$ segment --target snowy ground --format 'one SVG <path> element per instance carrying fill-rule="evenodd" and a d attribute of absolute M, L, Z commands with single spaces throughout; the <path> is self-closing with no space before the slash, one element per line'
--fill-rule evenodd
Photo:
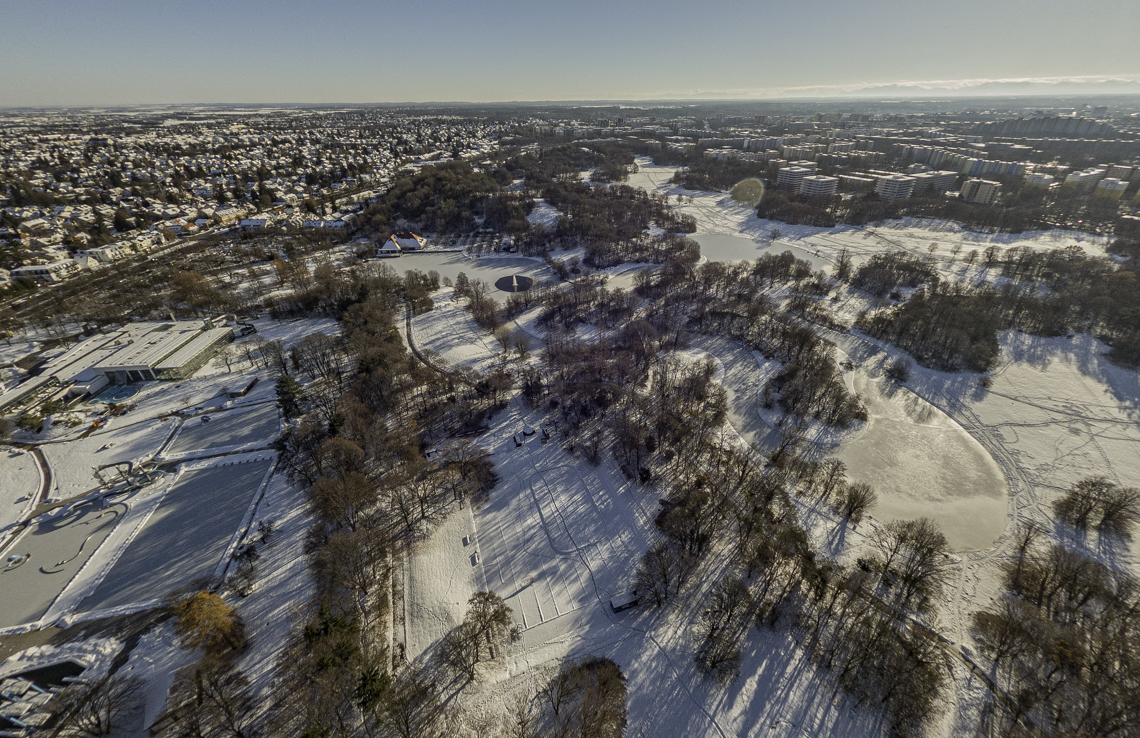
<path fill-rule="evenodd" d="M 866 403 L 870 417 L 863 432 L 827 454 L 845 462 L 850 480 L 872 483 L 880 498 L 872 514 L 879 520 L 908 520 L 926 516 L 937 522 L 955 551 L 989 548 L 1004 531 L 1007 520 L 1007 488 L 1000 468 L 983 446 L 945 413 L 906 389 L 884 378 L 879 367 L 871 366 L 874 377 L 862 368 L 855 372 L 855 389 Z"/>
<path fill-rule="evenodd" d="M 831 690 L 785 634 L 751 631 L 741 679 L 724 691 L 701 677 L 693 662 L 689 626 L 691 616 L 643 607 L 615 616 L 608 600 L 627 591 L 638 559 L 658 534 L 651 521 L 659 509 L 654 489 L 628 484 L 609 458 L 595 468 L 535 434 L 517 448 L 512 438 L 528 425 L 537 427 L 538 419 L 517 401 L 493 419 L 493 428 L 483 436 L 501 479 L 484 506 L 453 511 L 450 518 L 414 551 L 409 567 L 406 630 L 409 657 L 419 656 L 462 619 L 467 597 L 484 586 L 505 598 L 524 634 L 508 656 L 490 665 L 481 683 L 459 695 L 459 709 L 476 716 L 501 710 L 515 692 L 536 687 L 562 657 L 590 654 L 614 658 L 628 677 L 629 736 L 754 735 L 798 736 L 805 727 L 810 735 L 864 735 L 879 732 L 878 718 L 854 710 L 841 699 L 833 701 Z"/>
<path fill-rule="evenodd" d="M 696 674 L 687 627 L 693 614 L 666 616 L 647 607 L 614 616 L 605 603 L 627 585 L 637 558 L 656 534 L 650 521 L 657 508 L 653 491 L 625 484 L 608 459 L 596 470 L 553 446 L 533 440 L 516 449 L 510 436 L 537 419 L 514 403 L 484 437 L 502 480 L 482 509 L 457 511 L 416 550 L 410 563 L 406 633 L 411 657 L 429 650 L 462 617 L 466 596 L 484 585 L 504 596 L 524 630 L 519 646 L 488 669 L 481 684 L 460 694 L 458 706 L 475 717 L 502 711 L 516 692 L 537 687 L 558 658 L 589 653 L 614 657 L 629 678 L 629 736 L 704 735 L 858 736 L 883 734 L 884 727 L 873 709 L 855 709 L 784 631 L 750 631 L 740 678 L 723 690 Z M 1128 487 L 1140 484 L 1140 379 L 1102 359 L 1103 347 L 1087 336 L 1046 340 L 1012 332 L 1001 337 L 1001 358 L 990 389 L 979 387 L 978 375 L 941 373 L 916 367 L 903 388 L 882 377 L 883 364 L 900 352 L 861 335 L 824 332 L 858 367 L 844 379 L 866 399 L 872 418 L 860 433 L 830 451 L 847 462 L 852 479 L 870 481 L 880 492 L 880 505 L 863 525 L 845 525 L 829 512 L 800 505 L 805 526 L 821 551 L 849 564 L 866 549 L 867 539 L 883 520 L 929 516 L 937 520 L 958 552 L 951 560 L 954 572 L 940 609 L 940 628 L 954 644 L 970 645 L 970 614 L 996 596 L 1014 522 L 1031 517 L 1054 529 L 1048 504 L 1075 480 L 1100 473 Z M 683 192 L 666 184 L 672 170 L 643 164 L 636 183 L 687 199 L 678 208 L 697 217 L 700 232 L 736 237 L 716 247 L 762 251 L 774 227 L 782 231 L 776 247 L 786 244 L 829 263 L 842 247 L 861 257 L 898 247 L 926 257 L 935 239 L 935 265 L 945 274 L 964 275 L 964 254 L 991 245 L 1048 248 L 1076 245 L 1100 254 L 1104 239 L 1066 232 L 989 236 L 931 222 L 897 222 L 866 232 L 853 229 L 808 229 L 761 221 L 723 195 Z M 693 348 L 719 360 L 718 380 L 727 389 L 732 430 L 758 448 L 770 447 L 779 437 L 757 410 L 763 366 L 751 352 L 725 339 L 693 336 Z M 958 663 L 934 736 L 969 734 L 975 725 L 986 688 Z M 1135 547 L 1119 541 L 1093 554 L 1110 566 L 1140 574 Z M 536 310 L 521 314 L 514 325 L 537 337 Z M 873 301 L 845 292 L 842 313 Z M 956 261 L 949 251 L 956 244 L 962 247 Z"/>
<path fill-rule="evenodd" d="M 162 460 L 193 458 L 199 456 L 250 450 L 264 446 L 279 434 L 281 427 L 280 411 L 270 400 L 261 405 L 189 418 L 182 424 L 162 453 Z"/>
<path fill-rule="evenodd" d="M 215 575 L 225 553 L 272 465 L 272 460 L 261 458 L 242 459 L 221 461 L 212 466 L 196 471 L 184 471 L 126 548 L 95 589 L 79 606 L 80 611 L 97 611 L 159 599 L 169 591 L 199 579 L 208 579 Z"/>
<path fill-rule="evenodd" d="M 92 467 L 114 461 L 145 461 L 161 450 L 165 457 L 184 460 L 152 486 L 103 506 L 91 497 L 56 509 L 34 520 L 4 553 L 32 554 L 25 564 L 0 572 L 0 634 L 21 632 L 55 623 L 61 626 L 148 607 L 174 587 L 202 575 L 218 574 L 242 535 L 254 538 L 258 521 L 274 521 L 277 529 L 268 544 L 259 544 L 261 557 L 253 593 L 235 602 L 254 635 L 240 663 L 258 693 L 267 695 L 277 655 L 296 613 L 312 594 L 312 581 L 302 544 L 311 521 L 303 491 L 270 471 L 276 454 L 269 450 L 235 453 L 250 448 L 265 449 L 281 429 L 271 381 L 261 381 L 247 396 L 233 400 L 220 395 L 221 389 L 243 387 L 256 377 L 268 379 L 267 372 L 241 358 L 228 371 L 223 362 L 212 362 L 181 383 L 150 382 L 128 401 L 137 407 L 84 439 L 77 438 L 89 425 L 43 433 L 52 441 L 41 444 L 53 477 L 52 498 L 79 496 L 98 487 Z M 125 734 L 142 738 L 163 707 L 175 670 L 195 656 L 180 649 L 168 623 L 143 636 L 124 670 L 145 678 L 146 714 Z M 0 666 L 0 673 L 51 663 L 71 653 L 87 654 L 96 674 L 106 670 L 120 642 L 88 641 L 62 646 L 27 649 Z M 39 474 L 30 454 L 9 456 L 7 446 L 0 455 L 0 502 L 11 504 L 39 488 Z M 284 340 L 287 347 L 315 330 L 335 335 L 340 325 L 329 319 L 282 321 L 256 320 L 260 338 Z M 211 411 L 209 424 L 194 416 L 184 422 L 170 413 Z M 82 406 L 92 420 L 103 405 Z"/>
<path fill-rule="evenodd" d="M 552 206 L 544 200 L 539 199 L 531 213 L 527 215 L 527 220 L 532 224 L 539 225 L 548 230 L 554 230 L 560 217 L 565 217 L 564 213 Z"/>
<path fill-rule="evenodd" d="M 85 438 L 58 443 L 47 443 L 40 446 L 52 471 L 52 486 L 48 496 L 53 499 L 68 499 L 94 490 L 100 485 L 93 468 L 116 462 L 132 461 L 136 463 L 152 459 L 176 428 L 179 422 L 176 418 L 144 419 L 134 413 L 112 420 L 109 430 L 101 430 Z"/>
<path fill-rule="evenodd" d="M 501 348 L 489 334 L 478 327 L 465 307 L 465 300 L 456 296 L 452 288 L 444 288 L 432 295 L 435 305 L 432 310 L 413 317 L 411 323 L 413 340 L 418 350 L 429 357 L 438 357 L 444 366 L 484 370 L 490 367 L 496 354 L 501 353 Z"/>
<path fill-rule="evenodd" d="M 33 454 L 25 450 L 7 446 L 0 446 L 0 545 L 2 545 L 11 529 L 28 515 L 35 504 L 42 482 L 41 472 Z"/>
<path fill-rule="evenodd" d="M 953 222 L 911 218 L 889 221 L 865 229 L 841 225 L 831 229 L 793 225 L 757 218 L 754 208 L 735 202 L 728 194 L 688 190 L 668 182 L 678 167 L 655 166 L 649 158 L 638 158 L 639 173 L 630 175 L 629 184 L 670 196 L 670 202 L 678 212 L 695 217 L 697 224 L 696 240 L 702 243 L 702 253 L 714 260 L 753 259 L 766 251 L 792 250 L 797 257 L 808 259 L 818 268 L 833 264 L 842 249 L 847 249 L 856 265 L 875 253 L 900 249 L 916 255 L 929 256 L 931 244 L 937 244 L 933 253 L 938 269 L 947 275 L 957 274 L 964 266 L 961 262 L 971 250 L 982 252 L 992 245 L 1000 251 L 1016 246 L 1042 250 L 1078 246 L 1091 255 L 1103 255 L 1112 237 L 1065 230 L 1033 231 L 1017 234 L 993 234 L 972 232 Z M 705 234 L 742 237 L 738 243 L 700 238 Z M 779 238 L 769 246 L 773 231 L 779 231 Z M 956 246 L 960 250 L 956 258 L 951 252 Z"/>
<path fill-rule="evenodd" d="M 491 254 L 475 257 L 468 256 L 462 253 L 421 253 L 405 255 L 385 262 L 399 273 L 414 269 L 424 273 L 435 270 L 443 278 L 456 279 L 459 273 L 464 273 L 469 280 L 480 279 L 493 286 L 496 281 L 503 276 L 524 275 L 539 281 L 546 280 L 557 281 L 557 277 L 541 259 L 511 255 Z M 494 290 L 491 296 L 501 300 L 506 296 Z"/>
<path fill-rule="evenodd" d="M 65 514 L 33 525 L 8 548 L 9 555 L 26 556 L 26 563 L 0 569 L 0 590 L 5 594 L 0 599 L 0 629 L 37 621 L 48 609 L 111 533 L 127 511 L 126 506 L 121 504 L 104 508 L 96 503 L 78 505 Z"/>

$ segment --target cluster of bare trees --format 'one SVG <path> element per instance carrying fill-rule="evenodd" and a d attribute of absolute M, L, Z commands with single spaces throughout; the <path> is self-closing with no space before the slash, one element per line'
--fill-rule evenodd
<path fill-rule="evenodd" d="M 1129 538 L 1135 525 L 1140 521 L 1140 490 L 1117 485 L 1103 477 L 1091 477 L 1079 481 L 1053 503 L 1053 511 L 1058 519 L 1082 532 L 1094 526 L 1099 533 Z"/>
<path fill-rule="evenodd" d="M 664 536 L 644 555 L 633 581 L 640 600 L 658 607 L 699 608 L 693 628 L 694 657 L 703 673 L 720 682 L 731 681 L 737 675 L 749 627 L 785 623 L 804 632 L 804 640 L 815 663 L 835 674 L 836 684 L 860 701 L 882 706 L 898 735 L 918 734 L 931 721 L 950 671 L 946 655 L 925 620 L 934 614 L 948 570 L 946 538 L 926 519 L 885 525 L 874 536 L 875 554 L 850 569 L 818 556 L 798 519 L 792 494 L 812 504 L 833 506 L 838 513 L 857 518 L 874 499 L 874 491 L 866 484 L 848 482 L 840 461 L 813 462 L 798 456 L 794 443 L 775 449 L 764 460 L 741 450 L 714 432 L 676 459 L 658 488 L 667 491 L 656 524 Z M 714 565 L 721 573 L 710 589 L 704 585 L 707 570 Z"/>
<path fill-rule="evenodd" d="M 574 738 L 580 736 L 594 738 L 621 738 L 626 726 L 626 679 L 619 666 L 608 658 L 588 656 L 578 660 L 567 659 L 536 696 L 541 707 L 537 709 L 528 702 L 522 702 L 515 711 L 515 721 L 511 735 L 520 738 L 537 738 L 542 735 L 557 738 Z"/>
<path fill-rule="evenodd" d="M 170 609 L 181 647 L 200 653 L 200 658 L 179 670 L 170 689 L 165 710 L 150 728 L 152 734 L 165 737 L 199 736 L 203 738 L 254 738 L 263 734 L 255 720 L 256 706 L 248 678 L 237 666 L 236 661 L 246 645 L 245 627 L 236 609 L 217 594 L 205 591 L 175 592 L 171 598 Z"/>
<path fill-rule="evenodd" d="M 874 255 L 858 268 L 852 280 L 852 284 L 878 297 L 882 297 L 895 292 L 900 288 L 912 288 L 935 279 L 937 274 L 930 262 L 922 257 L 903 252 L 890 252 Z"/>
<path fill-rule="evenodd" d="M 467 299 L 467 307 L 477 325 L 488 331 L 493 331 L 503 323 L 500 313 L 500 307 L 495 299 L 490 296 L 491 286 L 481 279 L 469 280 L 464 273 L 460 272 L 457 276 L 455 283 L 455 290 L 456 294 Z"/>
<path fill-rule="evenodd" d="M 386 268 L 354 278 L 355 301 L 341 307 L 341 337 L 312 333 L 289 350 L 289 363 L 281 369 L 308 383 L 285 392 L 299 408 L 301 418 L 278 440 L 283 465 L 292 479 L 305 487 L 316 522 L 307 536 L 318 593 L 287 642 L 279 663 L 279 700 L 273 707 L 269 728 L 281 734 L 429 736 L 446 734 L 450 718 L 442 703 L 441 688 L 427 670 L 404 665 L 399 653 L 390 654 L 383 634 L 390 608 L 391 554 L 441 515 L 449 503 L 485 496 L 497 481 L 488 453 L 466 438 L 446 438 L 469 428 L 495 406 L 503 389 L 486 376 L 440 372 L 407 356 L 395 322 L 400 299 L 430 310 L 430 291 L 438 286 L 438 277 L 410 272 L 402 278 Z M 443 663 L 470 676 L 489 653 L 488 646 L 511 636 L 510 612 L 495 595 L 484 593 L 462 625 L 446 640 Z M 437 443 L 430 459 L 425 455 L 424 441 Z"/>
<path fill-rule="evenodd" d="M 776 404 L 785 412 L 785 421 L 790 417 L 815 419 L 829 426 L 846 428 L 856 421 L 865 421 L 869 417 L 866 408 L 860 399 L 846 389 L 832 351 L 820 350 L 801 361 L 786 365 L 768 380 L 762 392 L 764 406 L 770 408 Z"/>
<path fill-rule="evenodd" d="M 1136 657 L 1135 641 L 1140 631 L 1140 585 L 1132 575 L 1111 569 L 1082 552 L 1043 542 L 1043 528 L 1031 523 L 1019 530 L 1012 560 L 1004 567 L 1006 592 L 993 605 L 974 614 L 975 640 L 992 666 L 998 692 L 983 712 L 979 733 L 989 736 L 1081 735 L 1130 736 L 1140 734 L 1140 713 L 1136 708 L 1136 695 L 1140 689 L 1140 659 Z"/>
<path fill-rule="evenodd" d="M 671 234 L 690 233 L 695 230 L 695 222 L 691 217 L 678 214 L 669 207 L 665 196 L 624 185 L 594 187 L 582 182 L 570 181 L 553 183 L 543 188 L 543 197 L 549 204 L 570 216 L 560 219 L 553 233 L 533 234 L 531 241 L 540 241 L 545 249 L 585 247 L 585 264 L 604 269 L 624 262 L 645 261 L 660 263 L 686 247 L 682 241 Z M 647 236 L 651 224 L 666 232 L 664 236 Z"/>
<path fill-rule="evenodd" d="M 899 286 L 912 286 L 923 283 L 905 303 L 860 317 L 859 326 L 874 336 L 891 341 L 911 353 L 920 364 L 944 370 L 985 371 L 997 357 L 997 331 L 1014 328 L 1046 337 L 1073 331 L 1091 332 L 1114 347 L 1109 356 L 1131 366 L 1140 361 L 1140 334 L 1135 317 L 1140 306 L 1139 262 L 1134 257 L 1119 265 L 1106 258 L 1089 256 L 1077 247 L 1040 252 L 1015 247 L 1000 253 L 992 246 L 983 253 L 986 266 L 999 266 L 1007 280 L 999 285 L 987 283 L 941 283 L 919 257 L 892 254 L 875 256 L 856 273 L 854 283 L 878 294 Z"/>
<path fill-rule="evenodd" d="M 810 572 L 810 593 L 801 616 L 808 633 L 807 646 L 814 662 L 834 675 L 838 685 L 861 702 L 885 709 L 893 733 L 900 736 L 921 735 L 938 712 L 938 702 L 950 674 L 949 658 L 936 636 L 920 623 L 914 622 L 878 596 L 883 584 L 873 574 L 859 569 L 850 570 L 828 562 Z"/>

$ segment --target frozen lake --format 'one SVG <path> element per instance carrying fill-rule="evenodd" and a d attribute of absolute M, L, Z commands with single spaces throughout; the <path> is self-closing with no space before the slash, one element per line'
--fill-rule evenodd
<path fill-rule="evenodd" d="M 787 245 L 778 241 L 770 245 L 765 245 L 746 237 L 722 234 L 698 233 L 689 236 L 700 245 L 702 254 L 710 261 L 719 261 L 723 262 L 747 260 L 751 261 L 765 254 L 778 255 L 786 251 L 791 252 L 795 258 L 806 261 L 811 264 L 813 270 L 831 271 L 832 263 L 826 259 L 796 246 Z"/>
<path fill-rule="evenodd" d="M 522 275 L 530 277 L 536 281 L 559 281 L 556 276 L 541 259 L 515 256 L 486 256 L 471 258 L 459 252 L 427 253 L 402 255 L 401 257 L 382 260 L 402 275 L 407 270 L 415 270 L 425 273 L 433 270 L 439 273 L 442 278 L 446 277 L 454 281 L 461 271 L 470 279 L 480 279 L 492 285 L 503 276 Z"/>

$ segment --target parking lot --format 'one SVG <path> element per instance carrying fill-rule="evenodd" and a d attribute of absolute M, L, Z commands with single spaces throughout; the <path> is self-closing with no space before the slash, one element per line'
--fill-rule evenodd
<path fill-rule="evenodd" d="M 271 460 L 261 460 L 216 466 L 184 473 L 166 495 L 157 509 L 92 594 L 81 603 L 79 611 L 91 611 L 158 599 L 178 587 L 213 574 L 271 465 Z"/>
<path fill-rule="evenodd" d="M 188 419 L 164 455 L 172 459 L 197 452 L 268 445 L 277 436 L 280 426 L 276 405 L 267 404 L 249 410 L 244 409 L 199 416 Z"/>

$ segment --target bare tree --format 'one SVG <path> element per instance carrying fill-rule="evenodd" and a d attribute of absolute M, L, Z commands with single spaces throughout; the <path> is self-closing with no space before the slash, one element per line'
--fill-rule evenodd
<path fill-rule="evenodd" d="M 626 680 L 617 664 L 608 658 L 587 657 L 579 661 L 566 661 L 544 689 L 549 709 L 544 717 L 542 734 L 560 738 L 621 738 L 626 726 Z"/>
<path fill-rule="evenodd" d="M 180 670 L 171 689 L 166 709 L 152 728 L 152 734 L 164 738 L 181 738 L 188 736 L 207 738 L 254 738 L 258 733 L 252 726 L 252 716 L 255 707 L 248 679 L 230 660 L 207 657 Z"/>
<path fill-rule="evenodd" d="M 867 511 L 877 503 L 877 494 L 869 484 L 860 482 L 849 485 L 835 505 L 836 511 L 845 518 L 859 522 Z"/>
<path fill-rule="evenodd" d="M 531 349 L 531 342 L 527 335 L 520 331 L 513 334 L 513 346 L 518 355 L 519 361 L 525 361 L 529 356 Z"/>
<path fill-rule="evenodd" d="M 635 578 L 635 587 L 640 598 L 646 598 L 653 601 L 656 607 L 660 607 L 677 594 L 686 581 L 695 564 L 692 556 L 681 548 L 665 542 L 658 542 L 649 549 L 639 564 Z"/>
<path fill-rule="evenodd" d="M 475 592 L 469 600 L 468 609 L 463 622 L 449 633 L 441 647 L 441 656 L 447 665 L 464 674 L 472 681 L 477 677 L 476 667 L 482 661 L 485 648 L 491 652 L 497 646 L 510 641 L 518 640 L 520 636 L 518 626 L 514 623 L 513 612 L 498 595 L 492 592 Z"/>
<path fill-rule="evenodd" d="M 696 661 L 706 675 L 714 676 L 720 681 L 730 681 L 738 673 L 741 655 L 740 644 L 741 631 L 747 627 L 747 616 L 752 604 L 752 598 L 747 586 L 740 580 L 734 577 L 724 577 L 716 584 L 709 596 L 707 606 L 701 613 L 698 623 L 700 643 L 697 650 Z"/>
<path fill-rule="evenodd" d="M 501 325 L 493 331 L 493 336 L 500 346 L 503 352 L 508 351 L 511 345 L 512 337 L 512 333 L 510 329 L 507 325 Z"/>
<path fill-rule="evenodd" d="M 61 696 L 62 708 L 56 734 L 63 736 L 80 736 L 84 737 L 107 736 L 126 729 L 124 722 L 129 714 L 139 707 L 143 694 L 141 681 L 137 678 L 116 674 L 88 682 L 80 682 L 68 688 Z"/>
<path fill-rule="evenodd" d="M 877 551 L 876 564 L 895 593 L 896 600 L 900 606 L 923 610 L 928 609 L 931 600 L 939 596 L 949 577 L 948 555 L 949 546 L 945 537 L 933 521 L 927 518 L 911 521 L 892 521 L 878 530 L 871 540 Z"/>
<path fill-rule="evenodd" d="M 384 734 L 400 738 L 443 738 L 447 733 L 444 718 L 444 707 L 439 698 L 437 686 L 420 670 L 414 667 L 405 671 L 384 694 L 376 714 L 376 722 Z"/>

